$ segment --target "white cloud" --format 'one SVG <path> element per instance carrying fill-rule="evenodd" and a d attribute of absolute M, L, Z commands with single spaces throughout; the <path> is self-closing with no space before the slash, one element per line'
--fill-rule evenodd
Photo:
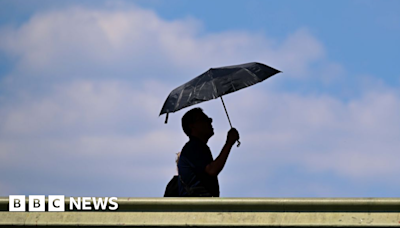
<path fill-rule="evenodd" d="M 66 10 L 50 11 L 35 15 L 26 23 L 19 27 L 3 29 L 1 33 L 0 44 L 1 49 L 19 58 L 17 69 L 23 73 L 25 77 L 31 75 L 51 77 L 87 77 L 101 75 L 105 72 L 110 76 L 115 76 L 114 72 L 120 75 L 143 78 L 150 76 L 157 76 L 165 79 L 169 75 L 159 73 L 186 72 L 195 70 L 202 71 L 210 67 L 235 64 L 243 62 L 258 61 L 265 62 L 292 75 L 305 75 L 311 63 L 324 57 L 324 49 L 321 43 L 305 29 L 300 29 L 289 36 L 280 43 L 262 34 L 253 34 L 243 31 L 232 31 L 210 34 L 201 34 L 201 24 L 195 20 L 165 21 L 151 11 L 130 6 L 124 10 L 95 10 L 86 8 L 74 7 Z"/>
<path fill-rule="evenodd" d="M 31 94 L 31 97 L 23 96 L 18 98 L 16 103 L 12 102 L 5 103 L 2 107 L 1 112 L 3 117 L 0 122 L 1 129 L 1 133 L 6 135 L 43 134 L 53 131 L 59 131 L 75 129 L 78 127 L 100 129 L 106 128 L 122 122 L 151 122 L 158 119 L 159 105 L 164 101 L 164 97 L 168 90 L 165 86 L 155 81 L 151 81 L 143 82 L 140 90 L 134 89 L 132 84 L 126 83 L 122 81 L 101 81 L 81 80 L 68 83 L 54 85 L 50 90 L 51 92 L 44 94 Z"/>
<path fill-rule="evenodd" d="M 44 95 L 30 94 L 34 97 L 20 97 L 17 102 L 11 102 L 4 105 L 0 110 L 3 117 L 0 121 L 0 154 L 2 171 L 10 174 L 1 181 L 9 184 L 2 189 L 2 194 L 14 194 L 9 189 L 16 189 L 20 192 L 36 191 L 42 194 L 46 188 L 51 190 L 51 178 L 67 180 L 74 179 L 77 183 L 81 183 L 80 187 L 72 186 L 64 188 L 64 194 L 86 193 L 89 189 L 102 189 L 96 183 L 102 179 L 106 182 L 120 180 L 119 184 L 126 185 L 131 188 L 137 183 L 151 184 L 156 185 L 160 182 L 166 181 L 176 172 L 174 166 L 175 153 L 179 151 L 186 139 L 182 132 L 165 128 L 162 118 L 158 118 L 158 113 L 166 92 L 165 86 L 155 81 L 143 82 L 140 90 L 134 90 L 130 84 L 119 81 L 97 81 L 81 80 L 54 86 L 50 93 Z M 137 195 L 145 194 L 161 195 L 162 187 L 145 193 L 145 189 L 140 188 L 135 190 Z M 54 189 L 60 189 L 55 185 Z M 120 194 L 126 194 L 123 190 Z"/>
<path fill-rule="evenodd" d="M 397 165 L 396 150 L 400 145 L 397 140 L 400 135 L 400 122 L 398 118 L 400 111 L 400 95 L 395 91 L 378 92 L 374 91 L 364 93 L 362 97 L 355 98 L 346 103 L 335 97 L 323 96 L 308 96 L 293 94 L 259 91 L 253 90 L 241 94 L 242 98 L 237 103 L 231 112 L 237 113 L 244 109 L 250 113 L 238 115 L 237 124 L 243 126 L 244 143 L 252 144 L 249 149 L 257 152 L 256 156 L 260 156 L 262 162 L 271 158 L 271 151 L 279 152 L 279 154 L 273 154 L 272 158 L 285 162 L 300 166 L 313 172 L 330 171 L 347 178 L 366 180 L 371 178 L 385 176 L 393 180 L 400 171 Z"/>
<path fill-rule="evenodd" d="M 145 184 L 167 181 L 174 173 L 174 153 L 178 152 L 186 140 L 179 126 L 179 119 L 184 112 L 171 114 L 169 125 L 163 125 L 163 118 L 156 117 L 158 95 L 150 96 L 151 86 L 144 86 L 142 91 L 129 90 L 129 86 L 113 82 L 76 82 L 45 97 L 46 102 L 38 100 L 39 106 L 22 104 L 13 107 L 12 112 L 6 113 L 3 123 L 7 128 L 2 128 L 2 139 L 0 143 L 3 169 L 14 170 L 13 163 L 39 173 L 48 168 L 54 168 L 54 173 L 64 178 L 87 178 L 99 176 Z M 373 178 L 377 178 L 386 183 L 395 180 L 399 171 L 396 157 L 397 139 L 400 135 L 397 117 L 400 112 L 400 95 L 394 91 L 366 93 L 363 97 L 346 102 L 341 101 L 336 98 L 262 91 L 256 88 L 250 88 L 224 98 L 234 125 L 240 130 L 242 144 L 240 148 L 234 148 L 225 169 L 221 175 L 221 182 L 225 187 L 224 194 L 234 196 L 250 194 L 246 189 L 240 190 L 240 185 L 247 182 L 262 183 L 254 185 L 253 194 L 261 194 L 260 189 L 264 189 L 263 183 L 278 174 L 274 171 L 288 165 L 302 169 L 309 173 L 331 172 L 344 179 L 365 182 Z M 222 147 L 228 126 L 225 114 L 219 100 L 204 103 L 202 107 L 214 120 L 216 135 L 209 141 L 215 157 Z M 146 109 L 133 111 L 135 101 L 139 103 L 155 103 Z M 74 170 L 66 172 L 67 166 L 62 163 L 69 164 L 74 163 Z M 273 191 L 283 186 L 279 185 L 269 188 L 270 194 L 274 195 Z M 332 188 L 330 192 L 334 192 L 338 186 L 326 186 L 322 182 L 323 188 Z M 20 121 L 10 121 L 11 117 L 20 115 Z M 140 98 L 128 103 L 130 97 Z M 31 157 L 41 158 L 32 163 Z M 314 189 L 317 196 L 324 195 Z M 315 186 L 311 178 L 309 186 Z M 231 186 L 236 190 L 231 190 L 225 186 Z M 288 190 L 281 194 L 290 195 Z M 131 131 L 126 132 L 126 124 Z M 103 167 L 112 167 L 111 171 Z M 139 187 L 138 196 L 142 194 Z M 298 174 L 292 173 L 293 178 Z M 31 176 L 26 173 L 24 177 Z M 96 102 L 99 98 L 102 102 Z"/>

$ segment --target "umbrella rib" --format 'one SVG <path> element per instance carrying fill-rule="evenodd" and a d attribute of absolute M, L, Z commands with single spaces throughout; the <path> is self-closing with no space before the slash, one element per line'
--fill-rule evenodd
<path fill-rule="evenodd" d="M 239 68 L 239 69 L 235 71 L 235 73 L 243 69 L 249 72 L 250 72 L 251 75 L 254 76 L 252 73 L 245 68 L 243 67 L 244 68 Z M 232 82 L 231 80 L 230 83 L 234 91 L 237 91 L 233 83 Z"/>
<path fill-rule="evenodd" d="M 209 70 L 207 73 L 207 74 L 210 78 L 211 79 L 210 82 L 212 84 L 214 91 L 215 97 L 213 94 L 213 97 L 214 99 L 218 97 L 218 92 L 215 84 L 213 80 L 212 80 L 213 78 L 211 73 L 210 72 Z"/>
<path fill-rule="evenodd" d="M 183 94 L 184 90 L 183 88 L 181 92 L 182 93 L 180 93 L 174 108 L 176 111 L 176 109 L 179 104 Z"/>
<path fill-rule="evenodd" d="M 230 81 L 231 85 L 232 86 L 234 91 L 236 91 L 236 89 L 232 82 L 233 81 Z"/>
<path fill-rule="evenodd" d="M 242 68 L 244 69 L 251 75 L 256 79 L 260 79 L 255 75 L 255 74 L 246 68 Z M 258 81 L 260 80 L 256 80 Z"/>

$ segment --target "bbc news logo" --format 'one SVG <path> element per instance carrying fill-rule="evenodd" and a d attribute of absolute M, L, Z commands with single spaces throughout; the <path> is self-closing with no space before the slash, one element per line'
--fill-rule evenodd
<path fill-rule="evenodd" d="M 78 210 L 117 210 L 118 208 L 117 197 L 107 197 L 103 198 L 89 197 L 77 197 L 77 199 L 70 197 L 69 206 L 69 211 Z M 54 212 L 61 211 L 65 211 L 65 195 L 48 195 L 48 211 Z M 26 211 L 26 195 L 9 195 L 9 211 L 15 211 L 22 212 Z M 33 211 L 44 212 L 46 203 L 44 195 L 29 195 L 28 200 L 28 208 L 30 212 Z"/>

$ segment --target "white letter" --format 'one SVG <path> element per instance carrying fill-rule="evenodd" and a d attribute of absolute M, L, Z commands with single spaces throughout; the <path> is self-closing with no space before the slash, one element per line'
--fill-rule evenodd
<path fill-rule="evenodd" d="M 91 210 L 90 201 L 91 198 L 89 197 L 82 197 L 82 210 Z"/>
<path fill-rule="evenodd" d="M 104 203 L 102 199 L 103 198 L 98 198 L 98 202 L 96 202 L 96 198 L 94 197 L 92 197 L 93 202 L 94 206 L 95 211 L 96 210 L 99 210 L 99 206 L 101 205 L 101 209 L 104 210 L 106 210 L 107 205 L 108 197 L 105 197 Z"/>
<path fill-rule="evenodd" d="M 109 206 L 109 210 L 117 210 L 118 208 L 118 204 L 117 202 L 113 202 L 113 200 L 117 201 L 118 200 L 117 197 L 111 197 L 109 200 L 109 204 L 112 205 L 114 205 L 114 207 Z"/>
<path fill-rule="evenodd" d="M 10 195 L 9 198 L 9 211 L 25 211 L 25 195 Z"/>
<path fill-rule="evenodd" d="M 73 197 L 70 197 L 69 210 L 72 211 L 73 211 L 73 209 L 74 205 L 77 210 L 81 210 L 81 197 L 78 197 L 78 201 L 77 203 Z"/>

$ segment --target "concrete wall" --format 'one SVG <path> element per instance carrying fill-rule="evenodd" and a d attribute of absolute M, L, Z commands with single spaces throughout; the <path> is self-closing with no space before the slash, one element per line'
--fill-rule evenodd
<path fill-rule="evenodd" d="M 143 227 L 180 227 L 189 226 L 212 227 L 251 227 L 298 226 L 302 227 L 317 226 L 333 227 L 400 226 L 400 198 L 348 198 L 344 199 L 336 198 L 236 198 L 118 198 L 119 209 L 115 211 L 68 211 L 69 205 L 69 196 L 65 203 L 67 210 L 63 212 L 8 212 L 8 197 L 0 197 L 0 226 L 43 226 L 58 227 L 79 226 L 102 227 L 128 226 Z"/>

